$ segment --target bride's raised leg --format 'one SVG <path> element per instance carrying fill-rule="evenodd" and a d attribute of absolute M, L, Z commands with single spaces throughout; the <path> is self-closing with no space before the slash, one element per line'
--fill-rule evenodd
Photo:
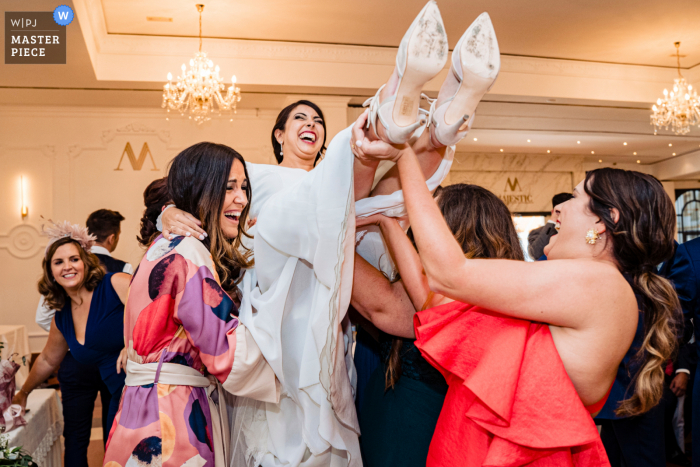
<path fill-rule="evenodd" d="M 413 22 L 401 41 L 396 58 L 396 64 L 391 76 L 385 84 L 379 88 L 376 95 L 365 102 L 365 106 L 370 106 L 368 125 L 376 137 L 393 144 L 405 144 L 423 123 L 424 119 L 420 107 L 420 98 L 423 86 L 442 70 L 447 60 L 448 52 L 447 38 L 437 4 L 432 0 L 427 3 Z"/>
<path fill-rule="evenodd" d="M 450 71 L 440 90 L 437 99 L 428 99 L 430 105 L 428 128 L 411 145 L 417 156 L 426 179 L 430 178 L 440 164 L 445 154 L 446 147 L 454 145 L 465 137 L 473 122 L 477 105 L 492 86 L 496 79 L 500 68 L 500 54 L 494 28 L 487 13 L 482 13 L 470 26 L 459 41 L 453 52 Z M 396 168 L 391 168 L 371 192 L 370 196 L 389 194 L 397 190 L 401 189 Z"/>

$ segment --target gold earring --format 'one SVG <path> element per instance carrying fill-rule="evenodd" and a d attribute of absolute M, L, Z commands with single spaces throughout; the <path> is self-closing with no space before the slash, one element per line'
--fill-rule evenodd
<path fill-rule="evenodd" d="M 595 245 L 597 241 L 601 236 L 597 230 L 593 228 L 591 228 L 587 233 L 585 239 L 586 237 L 586 242 L 591 245 Z"/>

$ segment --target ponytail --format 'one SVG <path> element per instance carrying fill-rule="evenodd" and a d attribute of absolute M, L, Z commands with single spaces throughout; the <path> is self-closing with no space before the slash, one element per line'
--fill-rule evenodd
<path fill-rule="evenodd" d="M 679 324 L 677 318 L 680 314 L 680 303 L 673 285 L 666 279 L 652 272 L 644 272 L 634 277 L 634 287 L 642 297 L 642 302 L 645 306 L 643 314 L 644 318 L 644 340 L 634 359 L 640 363 L 639 369 L 633 380 L 634 391 L 631 397 L 622 401 L 616 411 L 617 416 L 635 416 L 646 412 L 658 404 L 662 396 L 665 376 L 665 365 L 674 354 L 677 348 L 678 332 Z"/>

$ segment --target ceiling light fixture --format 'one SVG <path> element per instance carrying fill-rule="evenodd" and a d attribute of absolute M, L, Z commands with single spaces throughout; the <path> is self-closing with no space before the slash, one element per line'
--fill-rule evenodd
<path fill-rule="evenodd" d="M 195 120 L 198 125 L 210 120 L 211 113 L 216 112 L 219 116 L 223 111 L 236 113 L 236 106 L 241 99 L 240 88 L 236 86 L 236 75 L 232 76 L 232 84 L 223 96 L 221 92 L 225 90 L 224 80 L 219 75 L 219 66 L 214 67 L 213 63 L 202 50 L 202 12 L 204 8 L 204 4 L 197 4 L 196 8 L 199 13 L 199 50 L 190 61 L 189 71 L 183 63 L 182 68 L 182 76 L 178 76 L 176 82 L 172 83 L 172 73 L 167 73 L 168 82 L 164 86 L 162 107 L 171 110 L 178 110 L 182 116 L 189 112 L 189 118 Z"/>
<path fill-rule="evenodd" d="M 547 150 L 547 153 L 550 153 L 550 150 Z"/>
<path fill-rule="evenodd" d="M 529 143 L 532 141 L 529 139 L 526 141 Z"/>
<path fill-rule="evenodd" d="M 673 156 L 676 156 L 676 153 L 672 153 Z"/>
<path fill-rule="evenodd" d="M 477 138 L 473 138 L 474 141 L 477 141 Z"/>
<path fill-rule="evenodd" d="M 650 122 L 654 127 L 654 135 L 661 126 L 666 129 L 670 126 L 675 134 L 687 134 L 690 130 L 690 126 L 696 125 L 700 126 L 700 100 L 692 86 L 687 83 L 680 71 L 680 60 L 681 56 L 679 53 L 680 42 L 675 42 L 677 63 L 678 77 L 674 80 L 674 84 L 670 94 L 667 89 L 662 90 L 664 97 L 657 99 L 657 103 L 652 106 L 653 113 Z"/>
<path fill-rule="evenodd" d="M 580 144 L 582 142 L 578 141 L 577 140 L 577 144 Z"/>
<path fill-rule="evenodd" d="M 626 146 L 627 144 L 627 142 L 623 142 L 623 145 Z"/>
<path fill-rule="evenodd" d="M 503 152 L 505 150 L 501 149 L 500 148 L 500 152 Z"/>
<path fill-rule="evenodd" d="M 591 151 L 591 154 L 595 154 L 595 152 L 593 151 Z"/>
<path fill-rule="evenodd" d="M 640 162 L 640 160 L 637 160 L 638 165 Z"/>
<path fill-rule="evenodd" d="M 602 163 L 602 159 L 599 159 L 599 163 Z"/>
<path fill-rule="evenodd" d="M 633 155 L 637 155 L 637 152 L 633 152 Z"/>
<path fill-rule="evenodd" d="M 669 143 L 669 147 L 672 147 L 672 143 Z"/>

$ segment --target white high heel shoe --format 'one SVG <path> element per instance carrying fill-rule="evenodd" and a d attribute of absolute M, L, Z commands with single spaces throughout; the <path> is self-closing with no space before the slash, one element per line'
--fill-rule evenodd
<path fill-rule="evenodd" d="M 442 70 L 447 60 L 448 48 L 446 33 L 436 2 L 432 0 L 427 3 L 413 22 L 401 41 L 396 59 L 396 69 L 400 80 L 393 95 L 386 96 L 380 104 L 379 95 L 385 85 L 380 88 L 375 96 L 367 100 L 363 105 L 370 108 L 368 124 L 377 129 L 377 117 L 386 131 L 386 135 L 390 143 L 401 144 L 407 142 L 417 128 L 424 123 L 419 117 L 421 91 L 424 85 Z"/>
<path fill-rule="evenodd" d="M 429 123 L 431 127 L 431 136 L 440 143 L 446 146 L 454 145 L 466 136 L 473 122 L 475 109 L 482 98 L 494 84 L 500 69 L 500 53 L 494 29 L 488 14 L 483 12 L 469 27 L 457 43 L 452 55 L 451 71 L 442 86 L 437 99 L 430 99 L 423 95 L 430 102 Z"/>

